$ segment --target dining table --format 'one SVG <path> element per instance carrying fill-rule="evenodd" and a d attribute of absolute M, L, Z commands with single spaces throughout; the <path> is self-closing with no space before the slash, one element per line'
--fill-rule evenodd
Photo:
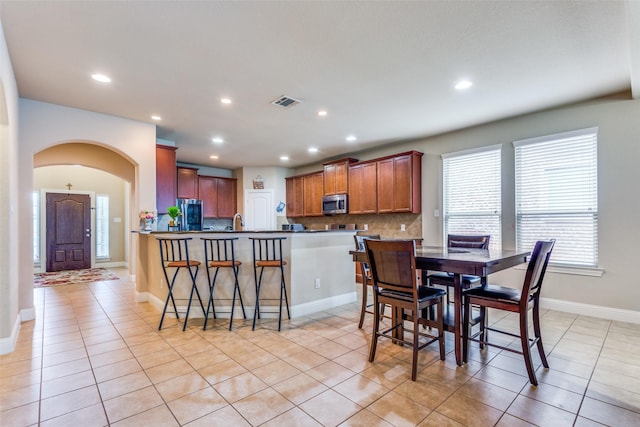
<path fill-rule="evenodd" d="M 453 326 L 456 364 L 461 367 L 463 363 L 462 352 L 462 317 L 463 313 L 462 294 L 462 275 L 471 275 L 481 277 L 482 283 L 486 283 L 486 279 L 490 274 L 510 268 L 526 262 L 531 251 L 504 249 L 491 249 L 486 250 L 461 248 L 453 248 L 430 246 L 417 246 L 416 251 L 416 269 L 452 273 L 454 280 L 454 297 Z M 367 254 L 363 251 L 354 250 L 349 252 L 353 256 L 353 260 L 357 262 L 367 262 Z"/>

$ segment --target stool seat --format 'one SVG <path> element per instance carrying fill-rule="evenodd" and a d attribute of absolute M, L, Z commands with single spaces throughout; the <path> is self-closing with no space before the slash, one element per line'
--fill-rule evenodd
<path fill-rule="evenodd" d="M 241 261 L 210 261 L 208 264 L 209 267 L 230 268 L 230 267 L 239 266 L 242 264 Z"/>
<path fill-rule="evenodd" d="M 165 279 L 168 285 L 168 291 L 158 329 L 161 330 L 168 306 L 170 300 L 171 301 L 176 318 L 180 319 L 174 296 L 174 288 L 177 276 L 181 269 L 185 269 L 188 273 L 191 284 L 191 289 L 183 326 L 185 332 L 194 293 L 196 294 L 200 306 L 205 316 L 206 314 L 196 282 L 197 275 L 201 262 L 196 260 L 191 260 L 189 256 L 188 246 L 188 242 L 192 238 L 156 238 L 159 244 L 161 263 Z M 168 269 L 175 269 L 170 281 Z"/>
<path fill-rule="evenodd" d="M 174 261 L 166 262 L 165 265 L 166 267 L 179 268 L 183 267 L 184 268 L 191 266 L 191 267 L 195 266 L 199 266 L 202 264 L 198 261 L 194 261 L 190 260 L 191 261 Z"/>
<path fill-rule="evenodd" d="M 281 261 L 277 260 L 269 261 L 271 260 L 267 261 L 256 261 L 255 264 L 258 267 L 280 267 L 280 265 L 287 265 L 286 261 Z"/>
<path fill-rule="evenodd" d="M 207 276 L 209 285 L 210 293 L 203 330 L 206 330 L 210 309 L 212 310 L 214 319 L 217 319 L 214 301 L 221 298 L 214 298 L 216 283 L 220 269 L 230 269 L 233 275 L 233 291 L 232 304 L 230 312 L 229 330 L 231 331 L 233 322 L 235 307 L 236 295 L 240 302 L 244 319 L 247 319 L 238 281 L 238 276 L 239 266 L 243 263 L 235 258 L 235 242 L 239 239 L 236 237 L 233 238 L 202 238 L 207 268 Z"/>

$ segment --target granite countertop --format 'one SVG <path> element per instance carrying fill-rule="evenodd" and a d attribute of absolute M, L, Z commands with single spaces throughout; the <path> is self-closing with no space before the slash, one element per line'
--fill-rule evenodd
<path fill-rule="evenodd" d="M 319 233 L 336 232 L 350 232 L 354 233 L 363 230 L 350 230 L 338 229 L 328 230 L 320 229 L 318 230 L 302 230 L 298 231 L 286 230 L 223 230 L 205 230 L 183 231 L 178 231 L 158 230 L 148 231 L 132 230 L 132 233 L 147 234 L 217 234 L 222 233 L 226 234 L 259 233 L 267 233 L 272 234 L 276 233 L 281 234 Z"/>

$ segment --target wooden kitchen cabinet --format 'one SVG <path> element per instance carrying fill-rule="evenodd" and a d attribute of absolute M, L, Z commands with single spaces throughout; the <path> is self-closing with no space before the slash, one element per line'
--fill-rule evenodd
<path fill-rule="evenodd" d="M 156 209 L 159 215 L 167 213 L 167 207 L 176 205 L 177 190 L 176 147 L 160 145 L 156 145 Z"/>
<path fill-rule="evenodd" d="M 350 214 L 373 214 L 377 213 L 377 162 L 368 162 L 349 166 L 349 192 L 348 206 Z"/>
<path fill-rule="evenodd" d="M 388 157 L 377 160 L 377 213 L 421 213 L 421 163 L 422 153 L 413 151 Z"/>
<path fill-rule="evenodd" d="M 221 218 L 232 218 L 237 211 L 237 180 L 228 178 L 218 178 L 217 187 L 218 217 Z"/>
<path fill-rule="evenodd" d="M 323 187 L 323 171 L 303 176 L 303 184 L 304 202 L 303 209 L 305 217 L 310 216 L 322 216 L 322 199 L 324 192 Z"/>
<path fill-rule="evenodd" d="M 198 181 L 197 168 L 181 167 L 177 167 L 177 197 L 181 198 L 198 199 Z"/>
<path fill-rule="evenodd" d="M 304 214 L 304 178 L 301 176 L 292 177 L 286 178 L 286 217 L 302 217 Z"/>
<path fill-rule="evenodd" d="M 198 176 L 198 196 L 203 202 L 203 216 L 206 218 L 232 218 L 236 211 L 237 207 L 237 200 L 236 191 L 237 183 L 236 179 L 207 176 L 201 176 Z"/>
<path fill-rule="evenodd" d="M 349 190 L 349 164 L 357 162 L 358 159 L 348 158 L 332 162 L 326 163 L 324 165 L 323 186 L 324 184 L 324 195 L 347 194 Z"/>

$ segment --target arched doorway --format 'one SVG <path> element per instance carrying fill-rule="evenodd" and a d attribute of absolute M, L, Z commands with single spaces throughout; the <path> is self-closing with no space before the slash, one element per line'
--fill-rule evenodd
<path fill-rule="evenodd" d="M 136 165 L 128 156 L 95 142 L 89 141 L 76 141 L 62 143 L 43 150 L 34 155 L 34 175 L 37 169 L 55 166 L 82 166 L 85 171 L 95 171 L 95 174 L 106 173 L 118 178 L 126 185 L 124 200 L 125 210 L 121 220 L 126 229 L 130 229 L 129 225 L 132 217 L 131 207 L 137 205 L 134 203 L 136 191 Z M 127 263 L 131 276 L 135 270 L 134 261 L 129 254 L 135 253 L 135 242 L 126 231 L 123 235 Z M 84 189 L 74 193 L 91 193 L 92 189 L 85 186 L 75 187 Z M 41 248 L 40 254 L 44 253 Z M 94 256 L 92 263 L 96 260 Z"/>

